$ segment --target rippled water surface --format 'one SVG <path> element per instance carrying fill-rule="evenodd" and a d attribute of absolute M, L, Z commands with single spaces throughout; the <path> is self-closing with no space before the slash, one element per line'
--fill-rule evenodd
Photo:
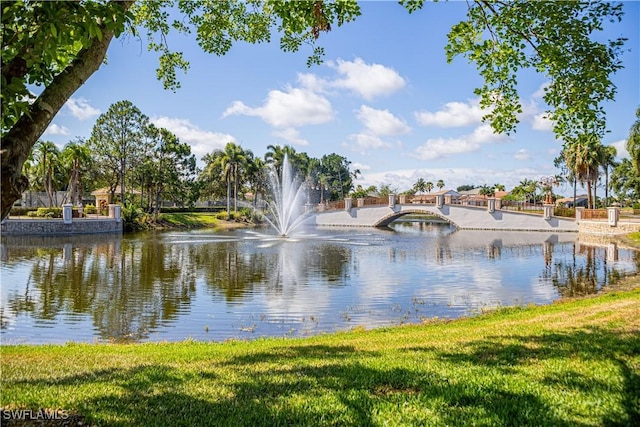
<path fill-rule="evenodd" d="M 0 329 L 3 343 L 60 343 L 70 341 L 154 341 L 250 339 L 261 336 L 295 336 L 360 327 L 371 327 L 421 321 L 432 317 L 453 318 L 501 305 L 548 303 L 564 295 L 592 293 L 621 275 L 638 271 L 640 264 L 638 253 L 617 247 L 615 243 L 586 244 L 573 233 L 540 233 L 455 231 L 447 225 L 418 222 L 396 222 L 391 229 L 307 229 L 303 236 L 284 240 L 256 231 L 213 232 L 207 230 L 137 234 L 120 237 L 101 235 L 66 237 L 2 237 Z"/>

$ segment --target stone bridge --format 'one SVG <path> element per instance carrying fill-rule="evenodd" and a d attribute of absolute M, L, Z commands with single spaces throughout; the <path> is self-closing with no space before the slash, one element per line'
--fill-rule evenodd
<path fill-rule="evenodd" d="M 365 205 L 359 201 L 358 206 L 353 207 L 350 199 L 345 200 L 344 208 L 315 213 L 309 218 L 308 223 L 320 226 L 333 226 L 378 227 L 386 226 L 401 216 L 412 214 L 418 214 L 435 216 L 448 222 L 460 229 L 489 230 L 532 231 L 578 232 L 578 224 L 575 219 L 553 217 L 553 205 L 545 205 L 543 214 L 524 213 L 497 209 L 495 199 L 489 199 L 486 207 L 466 206 L 455 204 L 445 204 L 442 196 L 437 197 L 435 204 L 411 204 L 396 203 L 396 195 L 390 195 L 388 204 Z"/>

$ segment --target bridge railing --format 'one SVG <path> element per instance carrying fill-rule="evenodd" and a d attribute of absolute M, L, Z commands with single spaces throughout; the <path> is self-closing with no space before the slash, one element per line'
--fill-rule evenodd
<path fill-rule="evenodd" d="M 343 198 L 343 200 L 327 202 L 325 205 L 325 210 L 343 210 L 345 207 L 345 201 Z"/>
<path fill-rule="evenodd" d="M 389 201 L 389 197 L 365 197 L 362 203 L 362 206 L 381 206 L 388 205 Z M 360 201 L 358 201 L 358 206 L 360 206 Z"/>
<path fill-rule="evenodd" d="M 607 220 L 608 218 L 608 213 L 607 209 L 584 209 L 583 211 L 582 209 L 581 219 L 590 220 Z"/>

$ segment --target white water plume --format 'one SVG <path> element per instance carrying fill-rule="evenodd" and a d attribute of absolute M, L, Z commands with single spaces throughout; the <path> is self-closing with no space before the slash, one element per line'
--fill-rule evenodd
<path fill-rule="evenodd" d="M 304 198 L 304 188 L 296 179 L 293 173 L 292 168 L 287 156 L 285 155 L 282 166 L 281 176 L 280 177 L 274 167 L 271 171 L 270 175 L 272 191 L 272 199 L 268 204 L 268 210 L 269 214 L 266 217 L 267 222 L 276 230 L 281 237 L 289 237 L 303 223 L 306 218 L 303 202 Z"/>

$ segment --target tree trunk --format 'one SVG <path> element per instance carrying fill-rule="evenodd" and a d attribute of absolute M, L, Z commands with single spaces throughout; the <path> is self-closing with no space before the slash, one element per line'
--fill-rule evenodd
<path fill-rule="evenodd" d="M 227 215 L 228 219 L 230 218 L 231 208 L 231 183 L 230 179 L 227 179 Z"/>
<path fill-rule="evenodd" d="M 75 59 L 47 86 L 36 100 L 30 107 L 28 112 L 22 116 L 2 139 L 0 146 L 0 219 L 6 218 L 15 202 L 28 187 L 28 178 L 22 174 L 22 167 L 31 150 L 63 105 L 73 94 L 100 66 L 103 62 L 109 45 L 113 37 L 113 32 L 109 31 L 103 25 L 102 29 L 103 39 L 94 38 L 90 47 L 81 49 Z M 120 1 L 125 10 L 129 9 L 133 1 Z"/>
<path fill-rule="evenodd" d="M 121 160 L 120 175 L 120 189 L 121 203 L 125 206 L 126 206 L 125 197 L 125 175 L 126 165 L 126 161 L 124 158 Z"/>
<path fill-rule="evenodd" d="M 607 166 L 605 170 L 605 207 L 608 207 L 609 205 L 609 198 L 608 194 L 609 186 L 609 167 Z"/>
<path fill-rule="evenodd" d="M 155 200 L 154 215 L 154 219 L 157 223 L 158 220 L 160 208 L 161 195 L 162 191 L 162 186 L 158 186 L 156 190 Z"/>

